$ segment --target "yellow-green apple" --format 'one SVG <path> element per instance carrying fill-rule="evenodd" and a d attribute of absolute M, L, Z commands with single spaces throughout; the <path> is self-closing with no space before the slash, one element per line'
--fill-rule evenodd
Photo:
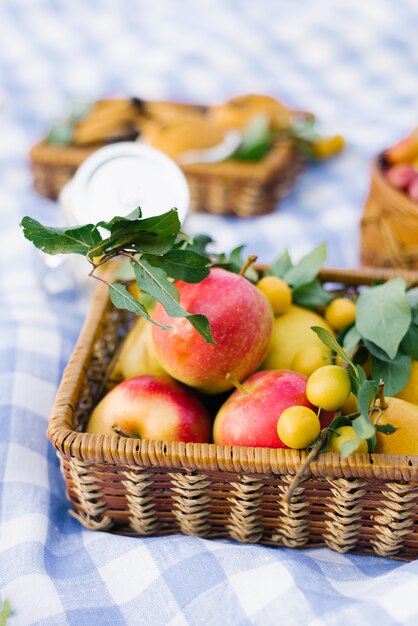
<path fill-rule="evenodd" d="M 143 317 L 138 317 L 129 332 L 126 336 L 120 350 L 117 354 L 114 365 L 111 372 L 111 379 L 117 381 L 148 374 L 163 374 L 164 370 L 158 362 L 152 338 L 152 323 Z"/>
<path fill-rule="evenodd" d="M 277 426 L 281 413 L 290 406 L 303 406 L 316 410 L 306 397 L 306 377 L 296 372 L 288 370 L 267 370 L 257 372 L 248 378 L 226 401 L 221 407 L 216 416 L 213 429 L 213 439 L 215 443 L 226 445 L 232 445 L 275 448 L 284 448 L 288 447 L 279 439 L 277 432 Z M 321 428 L 328 426 L 334 415 L 328 412 L 320 413 Z"/>
<path fill-rule="evenodd" d="M 123 381 L 106 394 L 93 411 L 85 430 L 90 433 L 105 434 L 123 433 L 129 436 L 155 440 L 209 443 L 211 436 L 211 420 L 206 409 L 190 390 L 168 376 L 144 375 Z"/>
<path fill-rule="evenodd" d="M 157 304 L 153 316 L 154 320 L 162 325 L 171 326 L 167 331 L 153 325 L 153 336 L 157 357 L 162 366 L 170 375 L 188 385 L 197 388 L 207 393 L 219 393 L 232 388 L 233 383 L 225 377 L 228 373 L 240 381 L 256 370 L 267 353 L 273 326 L 273 314 L 271 306 L 264 294 L 246 279 L 241 276 L 220 268 L 212 268 L 208 277 L 199 283 L 194 284 L 176 281 L 180 294 L 180 304 L 189 312 L 195 314 L 203 314 L 208 318 L 214 340 L 218 345 L 207 343 L 185 318 L 170 318 L 161 305 Z"/>

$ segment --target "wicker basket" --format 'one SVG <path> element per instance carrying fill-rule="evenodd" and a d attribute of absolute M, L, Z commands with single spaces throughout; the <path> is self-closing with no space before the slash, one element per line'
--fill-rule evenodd
<path fill-rule="evenodd" d="M 269 213 L 275 209 L 277 202 L 289 192 L 295 180 L 306 164 L 306 160 L 301 153 L 294 150 L 289 143 L 280 141 L 276 143 L 265 158 L 257 162 L 240 162 L 231 160 L 215 163 L 197 163 L 180 166 L 188 180 L 190 191 L 190 207 L 193 212 L 203 211 L 219 214 L 234 214 L 240 217 L 249 217 Z M 50 145 L 45 140 L 31 148 L 30 155 L 34 187 L 38 193 L 52 199 L 56 199 L 65 183 L 71 179 L 79 166 L 96 148 Z"/>
<path fill-rule="evenodd" d="M 367 266 L 394 267 L 412 269 L 418 269 L 418 204 L 414 202 L 404 193 L 392 187 L 387 181 L 382 173 L 381 158 L 377 158 L 372 165 L 370 191 L 366 202 L 361 224 L 361 262 Z"/>
<path fill-rule="evenodd" d="M 66 482 L 68 496 L 74 508 L 71 513 L 88 528 L 128 535 L 151 536 L 178 533 L 209 538 L 225 538 L 274 546 L 301 547 L 327 546 L 340 552 L 350 551 L 409 560 L 416 558 L 418 551 L 418 457 L 371 454 L 356 454 L 344 459 L 335 453 L 323 453 L 314 461 L 288 504 L 283 499 L 294 476 L 306 458 L 305 452 L 288 449 L 268 449 L 142 440 L 111 435 L 94 435 L 81 432 L 92 409 L 106 390 L 106 378 L 111 358 L 133 321 L 131 314 L 115 309 L 109 302 L 106 288 L 99 287 L 83 330 L 63 377 L 49 423 L 48 435 L 56 449 Z M 393 277 L 397 272 L 370 270 L 329 270 L 322 272 L 321 280 L 351 285 L 368 284 Z M 417 274 L 403 272 L 404 278 L 417 280 Z"/>

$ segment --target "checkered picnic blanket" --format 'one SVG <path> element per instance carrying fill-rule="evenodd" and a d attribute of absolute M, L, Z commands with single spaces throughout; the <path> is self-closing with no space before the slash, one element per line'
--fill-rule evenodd
<path fill-rule="evenodd" d="M 322 241 L 328 241 L 329 265 L 354 266 L 358 264 L 359 218 L 368 186 L 370 158 L 417 124 L 418 8 L 414 0 L 337 0 L 301 0 L 293 3 L 276 0 L 177 0 L 129 0 L 111 1 L 2 0 L 0 8 L 0 597 L 10 600 L 13 612 L 9 625 L 120 625 L 267 625 L 402 624 L 414 626 L 418 623 L 418 564 L 333 553 L 329 550 L 289 550 L 179 536 L 140 539 L 87 531 L 68 515 L 64 484 L 53 449 L 45 437 L 47 419 L 59 381 L 85 316 L 90 292 L 69 282 L 66 265 L 56 270 L 65 289 L 53 293 L 57 282 L 31 245 L 24 240 L 17 225 L 25 213 L 49 224 L 61 224 L 62 217 L 56 205 L 32 192 L 27 152 L 52 120 L 64 117 L 69 100 L 133 94 L 143 97 L 213 102 L 244 92 L 269 92 L 295 107 L 315 111 L 326 133 L 342 132 L 349 144 L 342 156 L 307 170 L 278 211 L 268 216 L 247 220 L 194 214 L 187 222 L 188 231 L 210 233 L 225 251 L 242 242 L 263 261 L 271 261 L 286 245 L 295 259 Z"/>

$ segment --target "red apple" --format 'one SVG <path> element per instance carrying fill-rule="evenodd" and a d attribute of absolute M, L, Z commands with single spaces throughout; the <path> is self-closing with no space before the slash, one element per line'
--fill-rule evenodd
<path fill-rule="evenodd" d="M 213 438 L 215 443 L 226 445 L 232 445 L 275 448 L 287 448 L 279 438 L 277 434 L 277 423 L 283 410 L 291 406 L 300 405 L 316 410 L 306 398 L 306 385 L 307 379 L 299 373 L 288 370 L 264 370 L 254 374 L 242 384 L 243 391 L 236 390 L 221 407 L 215 419 L 213 430 Z"/>
<path fill-rule="evenodd" d="M 176 281 L 180 294 L 180 304 L 189 312 L 195 314 L 204 314 L 208 318 L 214 339 L 218 345 L 208 344 L 185 318 L 170 318 L 161 305 L 157 304 L 153 316 L 156 322 L 172 327 L 166 331 L 153 325 L 153 338 L 158 359 L 164 369 L 173 377 L 188 385 L 209 393 L 219 393 L 232 388 L 233 384 L 226 377 L 228 372 L 240 381 L 256 370 L 267 353 L 273 326 L 273 315 L 271 306 L 263 293 L 243 277 L 220 268 L 212 268 L 208 277 L 199 283 L 194 284 Z"/>
<path fill-rule="evenodd" d="M 90 433 L 107 434 L 114 434 L 114 426 L 119 431 L 128 435 L 150 440 L 193 442 L 209 442 L 211 437 L 211 423 L 208 412 L 199 400 L 187 389 L 181 384 L 167 376 L 144 375 L 125 380 L 112 389 L 99 403 L 93 411 L 87 425 L 86 431 Z"/>

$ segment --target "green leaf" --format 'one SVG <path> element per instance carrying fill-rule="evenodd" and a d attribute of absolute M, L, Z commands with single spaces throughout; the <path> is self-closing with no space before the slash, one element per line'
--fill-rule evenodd
<path fill-rule="evenodd" d="M 342 447 L 341 454 L 342 458 L 347 458 L 350 454 L 354 452 L 354 451 L 361 442 L 363 438 L 355 438 L 353 439 L 345 442 Z"/>
<path fill-rule="evenodd" d="M 111 224 L 111 233 L 110 237 L 104 240 L 89 253 L 90 257 L 99 256 L 112 250 L 115 254 L 119 250 L 128 248 L 134 250 L 139 253 L 158 255 L 162 255 L 171 250 L 180 231 L 180 223 L 176 209 L 173 209 L 159 216 L 132 221 L 127 218 L 118 218 Z M 127 229 L 127 219 L 130 222 Z"/>
<path fill-rule="evenodd" d="M 69 120 L 74 123 L 80 120 L 88 114 L 94 104 L 90 101 L 78 100 L 74 100 L 71 104 L 69 114 Z"/>
<path fill-rule="evenodd" d="M 52 125 L 49 130 L 46 137 L 47 142 L 52 145 L 58 145 L 65 146 L 71 144 L 73 135 L 73 124 L 71 121 L 67 123 L 65 122 L 61 123 Z"/>
<path fill-rule="evenodd" d="M 372 356 L 374 356 L 380 360 L 388 362 L 391 362 L 393 359 L 388 356 L 387 353 L 372 342 L 367 340 L 363 338 L 363 343 L 365 347 Z"/>
<path fill-rule="evenodd" d="M 397 278 L 380 285 L 369 288 L 361 293 L 357 302 L 356 325 L 362 337 L 371 341 L 386 352 L 390 358 L 394 358 L 398 350 L 399 346 L 409 327 L 411 320 L 411 311 L 405 293 L 405 280 Z"/>
<path fill-rule="evenodd" d="M 209 271 L 210 259 L 191 250 L 172 250 L 162 256 L 158 257 L 141 257 L 146 260 L 152 265 L 162 268 L 170 277 L 191 283 L 198 283 L 209 275 Z"/>
<path fill-rule="evenodd" d="M 141 257 L 134 265 L 135 276 L 139 287 L 160 302 L 170 317 L 186 317 L 193 326 L 203 337 L 209 343 L 216 343 L 212 336 L 208 320 L 203 314 L 189 314 L 179 303 L 179 293 L 175 285 L 169 281 L 166 273 L 163 269 L 153 266 Z"/>
<path fill-rule="evenodd" d="M 416 287 L 411 289 L 406 292 L 406 296 L 409 306 L 413 309 L 418 307 L 418 287 Z"/>
<path fill-rule="evenodd" d="M 329 427 L 328 428 L 335 430 L 340 427 L 343 426 L 351 425 L 351 420 L 347 416 L 341 415 L 337 415 L 332 421 Z"/>
<path fill-rule="evenodd" d="M 348 365 L 351 369 L 354 375 L 354 376 L 358 377 L 357 372 L 355 365 L 343 349 L 338 343 L 334 336 L 326 329 L 316 326 L 310 327 L 318 336 L 323 343 L 329 348 L 342 358 Z"/>
<path fill-rule="evenodd" d="M 269 269 L 266 273 L 266 275 L 271 275 L 276 276 L 282 279 L 286 274 L 293 266 L 287 249 L 285 249 L 278 259 L 273 262 Z"/>
<path fill-rule="evenodd" d="M 243 264 L 242 253 L 246 246 L 244 245 L 240 245 L 232 250 L 230 254 L 229 261 L 233 267 L 234 266 L 239 272 Z"/>
<path fill-rule="evenodd" d="M 145 317 L 146 319 L 161 328 L 166 329 L 171 328 L 168 326 L 163 326 L 154 321 L 144 306 L 128 292 L 125 285 L 118 283 L 109 284 L 109 293 L 111 301 L 116 308 L 125 309 L 134 313 L 139 316 Z"/>
<path fill-rule="evenodd" d="M 328 330 L 321 327 L 313 326 L 311 328 L 318 336 L 323 343 L 347 363 L 347 372 L 350 378 L 352 392 L 357 395 L 361 378 L 361 374 L 355 365 L 337 341 L 335 337 Z M 364 375 L 364 372 L 361 367 L 361 371 Z"/>
<path fill-rule="evenodd" d="M 287 282 L 294 288 L 311 283 L 316 277 L 319 271 L 324 265 L 327 259 L 327 247 L 325 242 L 324 242 L 307 254 L 295 265 L 286 272 L 283 278 Z"/>
<path fill-rule="evenodd" d="M 413 359 L 418 360 L 418 325 L 411 323 L 410 327 L 401 342 L 401 349 L 408 355 Z"/>
<path fill-rule="evenodd" d="M 241 257 L 242 252 L 245 248 L 245 245 L 240 245 L 232 250 L 229 255 L 222 253 L 216 256 L 215 265 L 222 268 L 235 273 L 238 273 L 241 269 L 244 263 L 243 259 Z"/>
<path fill-rule="evenodd" d="M 265 116 L 256 116 L 250 123 L 243 134 L 241 144 L 239 148 L 232 157 L 234 160 L 245 161 L 257 161 L 263 158 L 272 145 L 273 137 L 270 127 L 269 118 Z"/>
<path fill-rule="evenodd" d="M 185 245 L 182 249 L 196 252 L 200 254 L 205 255 L 207 246 L 211 243 L 213 243 L 213 239 L 209 236 L 205 235 L 197 235 L 190 238 L 184 242 L 180 242 L 179 246 Z"/>
<path fill-rule="evenodd" d="M 137 221 L 134 226 L 134 232 L 139 231 L 137 232 L 143 231 L 155 233 L 161 236 L 177 236 L 180 232 L 181 224 L 178 215 L 177 209 L 174 208 L 160 215 L 142 219 Z"/>
<path fill-rule="evenodd" d="M 370 381 L 365 379 L 361 381 L 359 387 L 357 397 L 358 404 L 360 412 L 365 418 L 369 419 L 369 411 L 372 404 L 374 403 L 378 387 L 377 383 L 374 381 Z M 362 437 L 367 439 L 369 437 Z M 372 436 L 373 434 L 368 436 Z"/>
<path fill-rule="evenodd" d="M 127 215 L 122 217 L 118 216 L 113 217 L 110 221 L 101 221 L 97 223 L 97 226 L 105 229 L 111 232 L 114 228 L 116 224 L 125 226 L 129 226 L 129 222 L 140 219 L 142 216 L 142 211 L 140 207 L 136 207 L 132 212 Z"/>
<path fill-rule="evenodd" d="M 116 234 L 111 236 L 89 252 L 90 258 L 101 256 L 104 254 L 112 254 L 114 257 L 119 252 L 125 250 L 131 250 L 135 253 L 140 253 L 156 255 L 163 255 L 172 249 L 175 239 L 174 237 L 166 236 L 160 236 L 154 233 L 149 233 L 145 231 L 141 231 L 136 233 Z"/>
<path fill-rule="evenodd" d="M 398 430 L 397 428 L 390 424 L 381 425 L 377 424 L 376 425 L 375 427 L 378 432 L 384 433 L 382 434 L 388 435 L 392 434 Z"/>
<path fill-rule="evenodd" d="M 21 224 L 24 236 L 30 241 L 39 249 L 48 254 L 54 255 L 59 254 L 77 253 L 85 256 L 93 246 L 97 246 L 102 239 L 96 226 L 92 224 L 74 227 L 48 227 L 43 225 L 35 219 L 26 216 L 22 220 Z"/>
<path fill-rule="evenodd" d="M 348 353 L 353 352 L 357 347 L 361 339 L 361 337 L 355 325 L 354 325 L 345 333 L 343 343 L 343 349 Z"/>
<path fill-rule="evenodd" d="M 292 129 L 292 136 L 298 139 L 308 142 L 312 142 L 319 138 L 319 135 L 316 128 L 316 121 L 313 119 L 307 119 L 305 118 L 295 123 Z"/>
<path fill-rule="evenodd" d="M 371 371 L 373 379 L 378 382 L 381 378 L 384 382 L 385 388 L 385 395 L 390 396 L 394 395 L 403 389 L 409 380 L 411 369 L 411 357 L 401 352 L 399 352 L 396 358 L 392 361 L 383 361 L 373 356 L 372 355 L 371 367 Z"/>
<path fill-rule="evenodd" d="M 113 278 L 118 281 L 126 281 L 126 282 L 130 281 L 135 280 L 135 274 L 130 259 L 125 258 L 118 267 L 113 275 Z"/>
<path fill-rule="evenodd" d="M 356 368 L 357 376 L 358 379 L 360 384 L 364 383 L 367 379 L 366 373 L 365 373 L 364 369 L 361 364 L 356 364 Z"/>
<path fill-rule="evenodd" d="M 218 255 L 214 264 L 215 266 L 220 267 L 234 273 L 239 273 L 244 264 L 244 261 L 241 256 L 243 251 L 246 246 L 244 245 L 240 245 L 231 251 L 229 255 L 222 254 Z M 257 282 L 259 277 L 257 272 L 252 265 L 249 266 L 244 275 L 247 279 L 253 282 Z"/>
<path fill-rule="evenodd" d="M 332 296 L 325 290 L 319 280 L 315 279 L 314 281 L 293 290 L 293 301 L 294 303 L 307 308 L 312 308 L 323 305 L 327 305 L 332 300 Z"/>
<path fill-rule="evenodd" d="M 178 290 L 172 281 L 168 280 L 166 272 L 161 268 L 152 266 L 146 259 L 141 257 L 137 262 L 133 262 L 133 266 L 135 274 L 139 287 L 161 302 L 169 315 L 176 316 L 175 313 L 181 308 L 179 304 L 180 295 Z"/>
<path fill-rule="evenodd" d="M 357 371 L 357 367 L 355 372 L 354 370 L 353 370 L 349 367 L 347 370 L 351 383 L 351 390 L 355 396 L 357 396 L 360 383 L 358 378 Z"/>
<path fill-rule="evenodd" d="M 6 624 L 9 618 L 12 614 L 11 606 L 10 605 L 10 601 L 6 598 L 3 602 L 3 604 L 0 613 L 0 626 L 6 626 Z"/>
<path fill-rule="evenodd" d="M 366 440 L 374 436 L 376 431 L 374 426 L 371 422 L 369 418 L 362 414 L 352 421 L 352 425 L 357 435 L 360 440 Z"/>

